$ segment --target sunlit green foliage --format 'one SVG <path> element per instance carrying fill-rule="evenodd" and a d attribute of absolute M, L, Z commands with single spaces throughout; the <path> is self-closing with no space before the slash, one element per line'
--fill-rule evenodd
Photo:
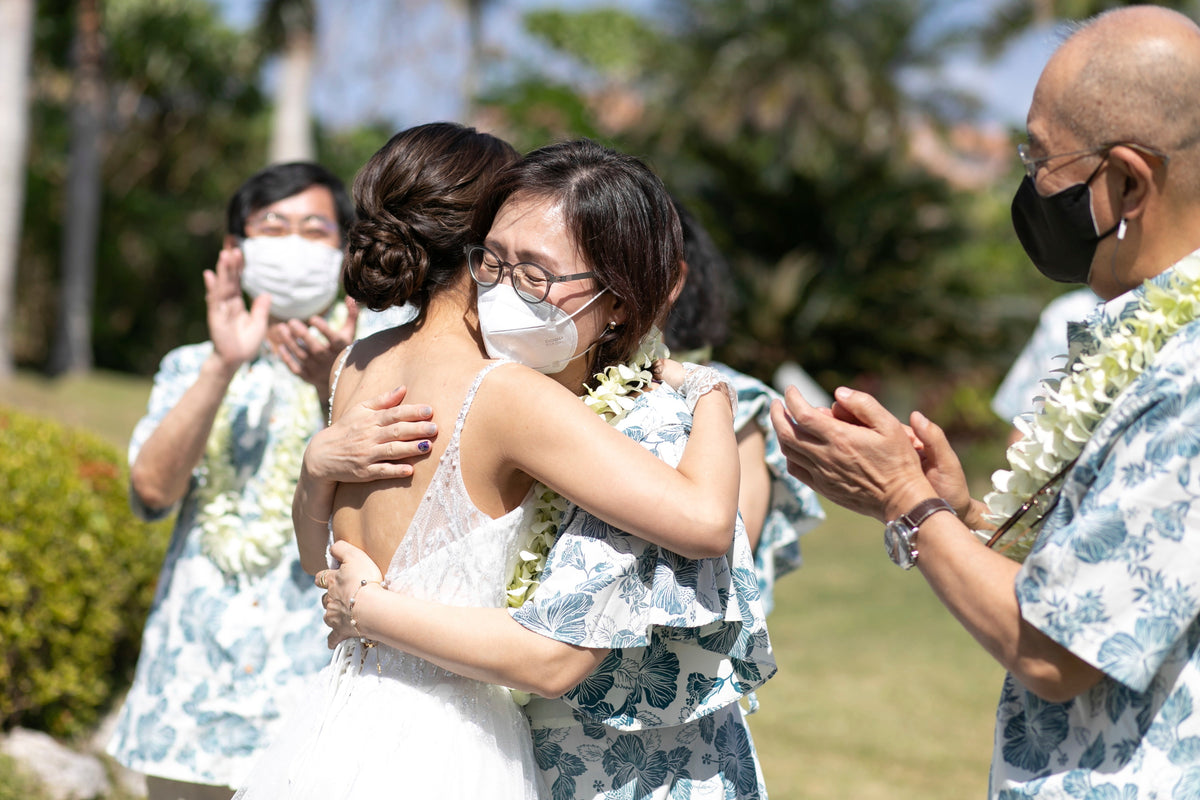
<path fill-rule="evenodd" d="M 953 376 L 974 381 L 986 393 L 1029 331 L 1028 325 L 1054 287 L 1044 287 L 1022 301 L 1033 275 L 1007 221 L 1007 203 L 1015 183 L 997 186 L 996 193 L 966 194 L 919 166 L 908 152 L 913 113 L 939 104 L 906 94 L 897 83 L 898 71 L 936 64 L 940 45 L 958 33 L 917 46 L 918 27 L 937 5 L 921 0 L 789 0 L 769 2 L 697 0 L 669 3 L 658 24 L 610 11 L 531 13 L 528 28 L 588 68 L 581 94 L 524 81 L 493 92 L 514 140 L 523 145 L 567 136 L 594 135 L 645 157 L 704 222 L 734 267 L 733 337 L 717 356 L 767 379 L 783 360 L 795 359 L 826 385 L 925 371 L 943 385 Z"/>
<path fill-rule="evenodd" d="M 267 101 L 257 86 L 264 52 L 255 36 L 228 28 L 214 5 L 204 0 L 113 0 L 105 4 L 106 73 L 112 109 L 103 151 L 103 206 L 98 257 L 93 339 L 97 367 L 150 374 L 168 348 L 207 337 L 201 272 L 213 266 L 225 231 L 225 205 L 242 180 L 265 165 L 270 123 Z M 55 314 L 58 251 L 70 210 L 64 207 L 69 100 L 70 3 L 62 0 L 39 4 L 35 52 L 37 81 L 34 96 L 25 228 L 18 279 L 17 355 L 21 364 L 43 364 Z M 347 181 L 391 132 L 369 128 L 318 138 L 319 157 Z"/>
<path fill-rule="evenodd" d="M 89 731 L 132 675 L 144 622 L 170 529 L 164 524 L 148 525 L 136 519 L 128 507 L 127 478 L 121 454 L 96 436 L 0 407 L 0 523 L 0 650 L 0 728 L 22 725 L 65 737 Z"/>

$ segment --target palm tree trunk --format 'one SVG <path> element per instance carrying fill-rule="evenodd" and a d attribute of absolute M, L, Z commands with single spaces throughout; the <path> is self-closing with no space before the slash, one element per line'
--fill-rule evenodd
<path fill-rule="evenodd" d="M 463 107 L 467 109 L 466 118 L 472 118 L 481 84 L 482 46 L 482 16 L 484 7 L 489 4 L 487 0 L 465 0 L 464 9 L 466 14 L 468 41 L 467 61 L 465 66 L 462 90 L 463 94 Z"/>
<path fill-rule="evenodd" d="M 71 140 L 69 157 L 61 277 L 56 335 L 49 367 L 51 374 L 89 371 L 92 366 L 91 334 L 101 193 L 100 159 L 102 137 L 104 130 L 105 90 L 102 72 L 102 47 L 99 0 L 80 0 L 78 7 L 74 96 L 71 115 Z"/>
<path fill-rule="evenodd" d="M 281 55 L 279 81 L 276 93 L 276 103 L 269 159 L 274 163 L 293 161 L 311 161 L 315 159 L 315 145 L 313 139 L 310 100 L 313 66 L 315 54 L 314 37 L 310 31 L 295 30 L 287 32 L 286 45 Z"/>
<path fill-rule="evenodd" d="M 29 123 L 30 68 L 35 7 L 33 0 L 0 0 L 0 380 L 10 377 L 14 369 L 13 312 L 15 305 L 16 267 L 19 255 L 26 166 L 26 147 Z"/>

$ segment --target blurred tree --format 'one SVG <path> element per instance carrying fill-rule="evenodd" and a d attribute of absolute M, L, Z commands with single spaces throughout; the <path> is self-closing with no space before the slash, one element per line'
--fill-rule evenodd
<path fill-rule="evenodd" d="M 918 24 L 938 6 L 922 0 L 695 0 L 666 4 L 666 31 L 618 11 L 538 12 L 527 17 L 528 28 L 549 44 L 576 57 L 593 72 L 573 100 L 562 86 L 552 91 L 527 78 L 490 95 L 516 141 L 597 134 L 648 158 L 680 198 L 700 216 L 735 267 L 734 335 L 720 357 L 768 380 L 781 361 L 794 358 L 826 385 L 931 365 L 942 374 L 983 354 L 1013 352 L 1023 336 L 1004 303 L 984 301 L 1018 290 L 1004 281 L 1026 269 L 1024 258 L 1010 233 L 997 237 L 974 226 L 993 225 L 1007 201 L 965 195 L 919 166 L 908 154 L 912 115 L 923 109 L 969 108 L 967 101 L 905 95 L 894 78 L 901 69 L 928 66 L 960 35 L 956 30 L 916 47 Z"/>
<path fill-rule="evenodd" d="M 230 29 L 207 0 L 108 0 L 103 9 L 108 93 L 101 153 L 102 194 L 92 335 L 96 367 L 151 375 L 162 355 L 173 346 L 207 337 L 201 272 L 214 264 L 225 226 L 224 212 L 229 196 L 245 178 L 265 165 L 272 120 L 267 101 L 257 87 L 262 51 L 255 37 Z M 37 4 L 26 205 L 16 290 L 14 351 L 19 364 L 44 367 L 58 302 L 57 261 L 71 209 L 66 196 L 72 101 L 71 43 L 74 0 L 44 0 Z M 347 180 L 392 131 L 373 127 L 326 135 L 316 129 L 317 153 L 326 165 Z"/>
<path fill-rule="evenodd" d="M 1052 24 L 1058 20 L 1075 20 L 1084 19 L 1107 10 L 1136 3 L 1117 0 L 1002 0 L 995 8 L 979 32 L 979 39 L 987 54 L 995 56 L 1014 38 L 1020 35 L 1031 26 L 1043 26 Z M 1200 3 L 1195 0 L 1157 0 L 1154 4 L 1183 12 L 1195 19 L 1200 12 Z"/>
<path fill-rule="evenodd" d="M 315 55 L 316 10 L 313 0 L 267 0 L 263 6 L 258 28 L 265 52 L 280 55 L 280 72 L 275 92 L 275 107 L 269 158 L 272 163 L 302 160 L 312 161 L 316 153 L 310 97 Z"/>
<path fill-rule="evenodd" d="M 258 51 L 251 40 L 225 27 L 210 4 L 201 0 L 110 0 L 103 9 L 109 98 L 104 116 L 109 134 L 102 139 L 100 233 L 96 248 L 97 277 L 91 335 L 96 366 L 149 373 L 167 347 L 205 337 L 201 270 L 212 266 L 223 229 L 223 209 L 229 195 L 246 176 L 263 165 L 268 122 L 262 97 L 255 87 Z M 18 355 L 23 363 L 45 363 L 51 322 L 56 316 L 58 278 L 54 267 L 66 227 L 78 210 L 70 205 L 66 164 L 72 109 L 72 70 L 66 58 L 72 36 L 70 0 L 45 0 L 39 4 L 34 50 L 36 83 L 29 153 L 28 206 L 18 276 Z"/>
<path fill-rule="evenodd" d="M 468 38 L 467 63 L 464 71 L 463 88 L 463 99 L 468 108 L 467 117 L 471 116 L 470 107 L 479 90 L 484 51 L 483 28 L 483 15 L 485 10 L 494 4 L 496 0 L 458 0 L 466 17 Z"/>
<path fill-rule="evenodd" d="M 13 316 L 17 264 L 24 197 L 26 146 L 29 123 L 30 65 L 35 12 L 34 0 L 0 0 L 0 382 L 11 375 L 14 367 Z"/>
<path fill-rule="evenodd" d="M 79 0 L 75 13 L 76 27 L 73 54 L 70 145 L 67 169 L 66 206 L 70 211 L 64 218 L 58 310 L 53 349 L 48 367 L 51 374 L 86 372 L 92 368 L 92 313 L 96 271 L 96 247 L 99 233 L 101 189 L 101 151 L 106 125 L 106 89 L 103 71 L 103 39 L 101 29 L 101 12 L 98 0 Z"/>

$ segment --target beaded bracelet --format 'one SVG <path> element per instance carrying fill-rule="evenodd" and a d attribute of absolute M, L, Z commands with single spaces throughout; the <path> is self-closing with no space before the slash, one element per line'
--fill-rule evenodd
<path fill-rule="evenodd" d="M 382 581 L 370 581 L 366 579 L 362 579 L 358 588 L 351 597 L 348 605 L 348 609 L 350 616 L 350 623 L 356 634 L 361 636 L 357 626 L 357 621 L 354 615 L 354 610 L 358 594 L 368 584 L 375 584 L 382 585 Z"/>

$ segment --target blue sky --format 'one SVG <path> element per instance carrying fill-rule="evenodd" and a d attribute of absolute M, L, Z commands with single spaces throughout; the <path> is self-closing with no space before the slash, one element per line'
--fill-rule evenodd
<path fill-rule="evenodd" d="M 461 118 L 460 98 L 467 47 L 465 23 L 459 4 L 448 0 L 355 0 L 352 14 L 343 13 L 349 5 L 327 0 L 317 0 L 321 25 L 317 73 L 313 90 L 314 109 L 323 122 L 335 128 L 378 119 L 398 128 L 430 120 Z M 1021 128 L 1037 76 L 1058 41 L 1052 29 L 1034 30 L 1017 40 L 1000 58 L 990 63 L 970 54 L 953 55 L 936 75 L 905 76 L 906 84 L 935 89 L 940 86 L 973 91 L 984 103 L 983 120 Z M 570 77 L 572 66 L 541 51 L 522 33 L 521 15 L 534 8 L 549 6 L 576 8 L 608 4 L 648 14 L 655 0 L 497 0 L 485 16 L 485 38 L 488 48 L 509 58 L 537 63 L 539 70 L 551 77 Z M 943 8 L 932 24 L 956 25 L 979 20 L 996 0 L 942 0 Z M 240 27 L 252 24 L 261 0 L 216 0 L 230 22 Z M 274 80 L 269 69 L 264 80 Z"/>
<path fill-rule="evenodd" d="M 460 98 L 467 50 L 465 19 L 457 2 L 447 0 L 355 0 L 352 14 L 342 13 L 351 6 L 334 0 L 317 0 L 319 19 L 318 63 L 313 90 L 314 111 L 324 123 L 337 127 L 381 118 L 398 128 L 434 120 L 460 118 L 462 110 Z M 522 16 L 531 9 L 549 7 L 576 9 L 602 5 L 619 6 L 643 14 L 653 5 L 653 0 L 496 0 L 485 15 L 485 45 L 509 59 L 537 61 L 540 71 L 554 77 L 571 75 L 571 64 L 541 51 L 523 33 Z M 253 24 L 262 0 L 214 0 L 232 25 L 243 27 Z M 270 68 L 263 77 L 268 84 L 274 79 Z"/>

